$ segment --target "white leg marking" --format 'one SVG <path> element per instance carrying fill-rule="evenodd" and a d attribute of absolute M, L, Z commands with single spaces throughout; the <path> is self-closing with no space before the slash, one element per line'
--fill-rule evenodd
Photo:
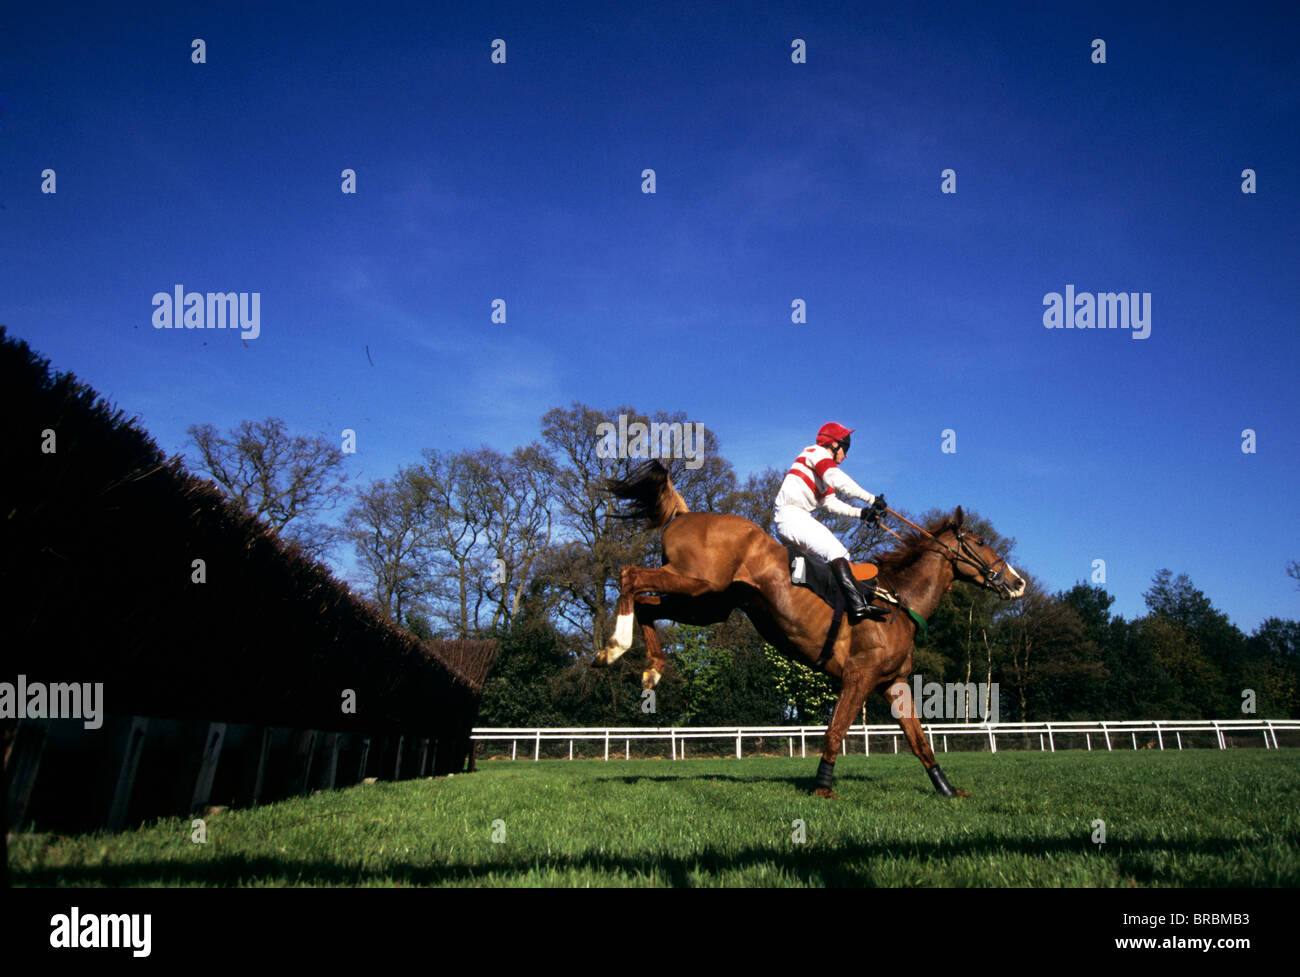
<path fill-rule="evenodd" d="M 633 640 L 633 613 L 618 615 L 613 636 L 606 649 L 606 663 L 611 664 L 630 648 Z"/>

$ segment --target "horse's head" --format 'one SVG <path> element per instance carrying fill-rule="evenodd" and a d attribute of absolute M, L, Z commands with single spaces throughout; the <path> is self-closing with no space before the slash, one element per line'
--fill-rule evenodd
<path fill-rule="evenodd" d="M 1025 593 L 1026 581 L 981 537 L 971 528 L 964 526 L 963 508 L 957 507 L 954 522 L 935 537 L 948 547 L 956 577 L 995 590 L 1003 600 L 1020 598 Z"/>

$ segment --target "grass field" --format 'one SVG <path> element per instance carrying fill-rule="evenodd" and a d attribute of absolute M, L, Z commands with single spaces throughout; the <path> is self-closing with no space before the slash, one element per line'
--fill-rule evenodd
<path fill-rule="evenodd" d="M 219 813 L 207 821 L 207 843 L 194 843 L 190 820 L 168 819 L 124 833 L 62 836 L 33 832 L 16 835 L 9 848 L 14 885 L 131 886 L 1293 886 L 1300 884 L 1300 749 L 1278 750 L 965 754 L 946 757 L 945 773 L 972 797 L 946 801 L 934 792 L 913 756 L 844 756 L 836 766 L 838 801 L 810 796 L 816 759 L 489 762 L 471 776 L 366 785 L 254 809 Z M 1094 845 L 1095 820 L 1105 821 L 1105 845 Z"/>

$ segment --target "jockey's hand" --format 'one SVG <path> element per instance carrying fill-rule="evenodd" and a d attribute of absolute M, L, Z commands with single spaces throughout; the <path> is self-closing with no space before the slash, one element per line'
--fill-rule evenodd
<path fill-rule="evenodd" d="M 883 514 L 887 507 L 883 494 L 877 495 L 871 507 L 877 514 Z"/>
<path fill-rule="evenodd" d="M 860 508 L 859 513 L 859 518 L 869 524 L 874 524 L 878 522 L 879 518 L 879 514 L 876 509 L 870 506 L 865 506 Z"/>

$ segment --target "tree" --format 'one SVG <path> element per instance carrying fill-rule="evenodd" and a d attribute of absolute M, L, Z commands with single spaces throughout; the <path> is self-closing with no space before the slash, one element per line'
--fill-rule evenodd
<path fill-rule="evenodd" d="M 430 496 L 425 483 L 426 477 L 418 467 L 401 468 L 392 483 L 378 480 L 359 492 L 357 501 L 344 518 L 345 533 L 352 540 L 358 564 L 364 573 L 367 586 L 385 616 L 399 625 L 417 616 L 428 631 L 429 562 L 433 519 L 430 510 Z"/>
<path fill-rule="evenodd" d="M 1158 662 L 1154 649 L 1144 633 L 1140 622 L 1129 622 L 1118 616 L 1110 621 L 1104 644 L 1104 660 L 1107 670 L 1105 707 L 1099 718 L 1120 720 L 1168 718 L 1174 714 L 1178 697 L 1176 686 Z"/>
<path fill-rule="evenodd" d="M 477 722 L 479 726 L 513 728 L 529 726 L 555 727 L 565 725 L 566 719 L 555 706 L 551 683 L 570 664 L 561 636 L 544 616 L 524 611 L 510 630 L 499 637 L 499 649 L 496 661 L 483 689 Z"/>
<path fill-rule="evenodd" d="M 1169 569 L 1161 569 L 1154 575 L 1152 588 L 1143 595 L 1151 614 L 1163 617 L 1185 629 L 1190 639 L 1200 652 L 1206 654 L 1217 669 L 1225 676 L 1236 676 L 1244 660 L 1245 650 L 1245 637 L 1226 615 L 1214 608 L 1206 595 L 1194 586 L 1187 574 L 1180 574 L 1174 579 Z"/>
<path fill-rule="evenodd" d="M 479 454 L 487 468 L 484 479 L 485 507 L 490 513 L 485 534 L 485 543 L 491 562 L 491 572 L 484 592 L 493 604 L 490 629 L 508 628 L 519 611 L 525 590 L 542 554 L 551 543 L 552 529 L 550 464 L 541 446 L 535 443 L 523 448 L 517 448 L 508 458 L 484 448 Z"/>
<path fill-rule="evenodd" d="M 1248 642 L 1252 655 L 1256 657 L 1266 657 L 1279 661 L 1300 664 L 1300 621 L 1279 619 L 1275 617 L 1270 617 L 1260 624 Z"/>
<path fill-rule="evenodd" d="M 482 632 L 479 614 L 482 603 L 483 583 L 489 574 L 489 564 L 483 548 L 492 514 L 487 485 L 490 478 L 485 460 L 471 452 L 449 454 L 426 449 L 423 464 L 419 470 L 419 485 L 427 496 L 425 510 L 428 514 L 428 553 L 429 591 L 433 597 L 436 615 L 446 623 L 453 637 L 463 638 Z"/>
<path fill-rule="evenodd" d="M 825 673 L 817 672 L 805 664 L 786 657 L 767 644 L 765 654 L 774 677 L 775 689 L 783 706 L 783 720 L 803 725 L 829 723 L 838 694 L 833 682 Z"/>
<path fill-rule="evenodd" d="M 630 524 L 609 521 L 610 500 L 604 489 L 604 480 L 626 474 L 627 459 L 600 457 L 598 426 L 611 420 L 606 414 L 576 402 L 569 409 L 553 408 L 542 417 L 542 444 L 550 463 L 554 520 L 562 538 L 556 540 L 541 561 L 540 569 L 552 595 L 554 613 L 574 630 L 591 634 L 593 651 L 605 646 L 609 635 L 611 604 L 608 582 L 622 564 L 636 562 L 648 553 L 648 536 L 638 535 Z M 620 412 L 636 416 L 632 408 L 622 407 L 612 412 L 615 423 Z"/>
<path fill-rule="evenodd" d="M 1151 588 L 1142 595 L 1150 613 L 1162 615 L 1187 628 L 1196 628 L 1213 611 L 1210 602 L 1206 596 L 1194 586 L 1187 574 L 1180 574 L 1175 579 L 1169 569 L 1159 569 L 1154 576 Z"/>
<path fill-rule="evenodd" d="M 1224 698 L 1224 676 L 1199 646 L 1192 631 L 1172 617 L 1153 613 L 1141 622 L 1141 637 L 1154 651 L 1156 661 L 1171 680 L 1175 689 L 1170 711 L 1160 718 L 1217 718 L 1230 713 L 1233 705 Z"/>
<path fill-rule="evenodd" d="M 294 542 L 317 559 L 322 559 L 342 536 L 338 531 L 315 520 L 316 516 L 333 509 L 344 496 L 347 475 L 343 471 L 344 457 L 340 449 L 324 437 L 289 436 L 284 420 L 270 417 L 260 422 L 244 421 L 227 437 L 221 437 L 213 425 L 192 425 L 186 430 L 199 453 L 202 468 L 243 510 L 264 521 L 274 533 Z"/>
<path fill-rule="evenodd" d="M 538 556 L 550 540 L 551 525 L 545 465 L 535 445 L 505 456 L 488 448 L 451 454 L 428 451 L 422 464 L 402 469 L 392 484 L 380 481 L 361 493 L 345 524 L 377 600 L 392 619 L 403 623 L 408 615 L 436 615 L 457 638 L 488 631 L 507 630 L 519 607 Z"/>
<path fill-rule="evenodd" d="M 1057 599 L 1072 608 L 1078 616 L 1086 637 L 1100 648 L 1105 646 L 1111 618 L 1109 609 L 1115 598 L 1100 586 L 1091 586 L 1078 581 L 1071 590 L 1058 594 Z"/>
<path fill-rule="evenodd" d="M 748 475 L 743 485 L 732 489 L 722 502 L 719 511 L 732 513 L 748 519 L 770 534 L 772 526 L 773 505 L 787 471 L 769 468 L 762 472 Z"/>
<path fill-rule="evenodd" d="M 1300 622 L 1273 617 L 1263 621 L 1247 641 L 1247 661 L 1242 674 L 1243 690 L 1252 690 L 1257 694 L 1256 711 L 1259 716 L 1275 718 L 1300 718 Z"/>
<path fill-rule="evenodd" d="M 1083 623 L 1073 607 L 1046 594 L 1037 580 L 1030 574 L 1022 573 L 1028 582 L 1024 596 L 1009 603 L 997 622 L 994 644 L 1003 651 L 1011 695 L 1018 708 L 1018 719 L 1027 720 L 1064 719 L 1076 714 L 1092 714 L 1103 705 L 1102 694 L 1106 672 L 1098 646 L 1085 638 Z"/>
<path fill-rule="evenodd" d="M 707 627 L 681 625 L 665 630 L 665 648 L 669 650 L 674 670 L 681 678 L 679 715 L 683 722 L 699 726 L 720 726 L 750 724 L 778 724 L 784 719 L 784 704 L 773 665 L 764 651 L 767 646 L 739 615 L 733 615 L 729 621 Z"/>

